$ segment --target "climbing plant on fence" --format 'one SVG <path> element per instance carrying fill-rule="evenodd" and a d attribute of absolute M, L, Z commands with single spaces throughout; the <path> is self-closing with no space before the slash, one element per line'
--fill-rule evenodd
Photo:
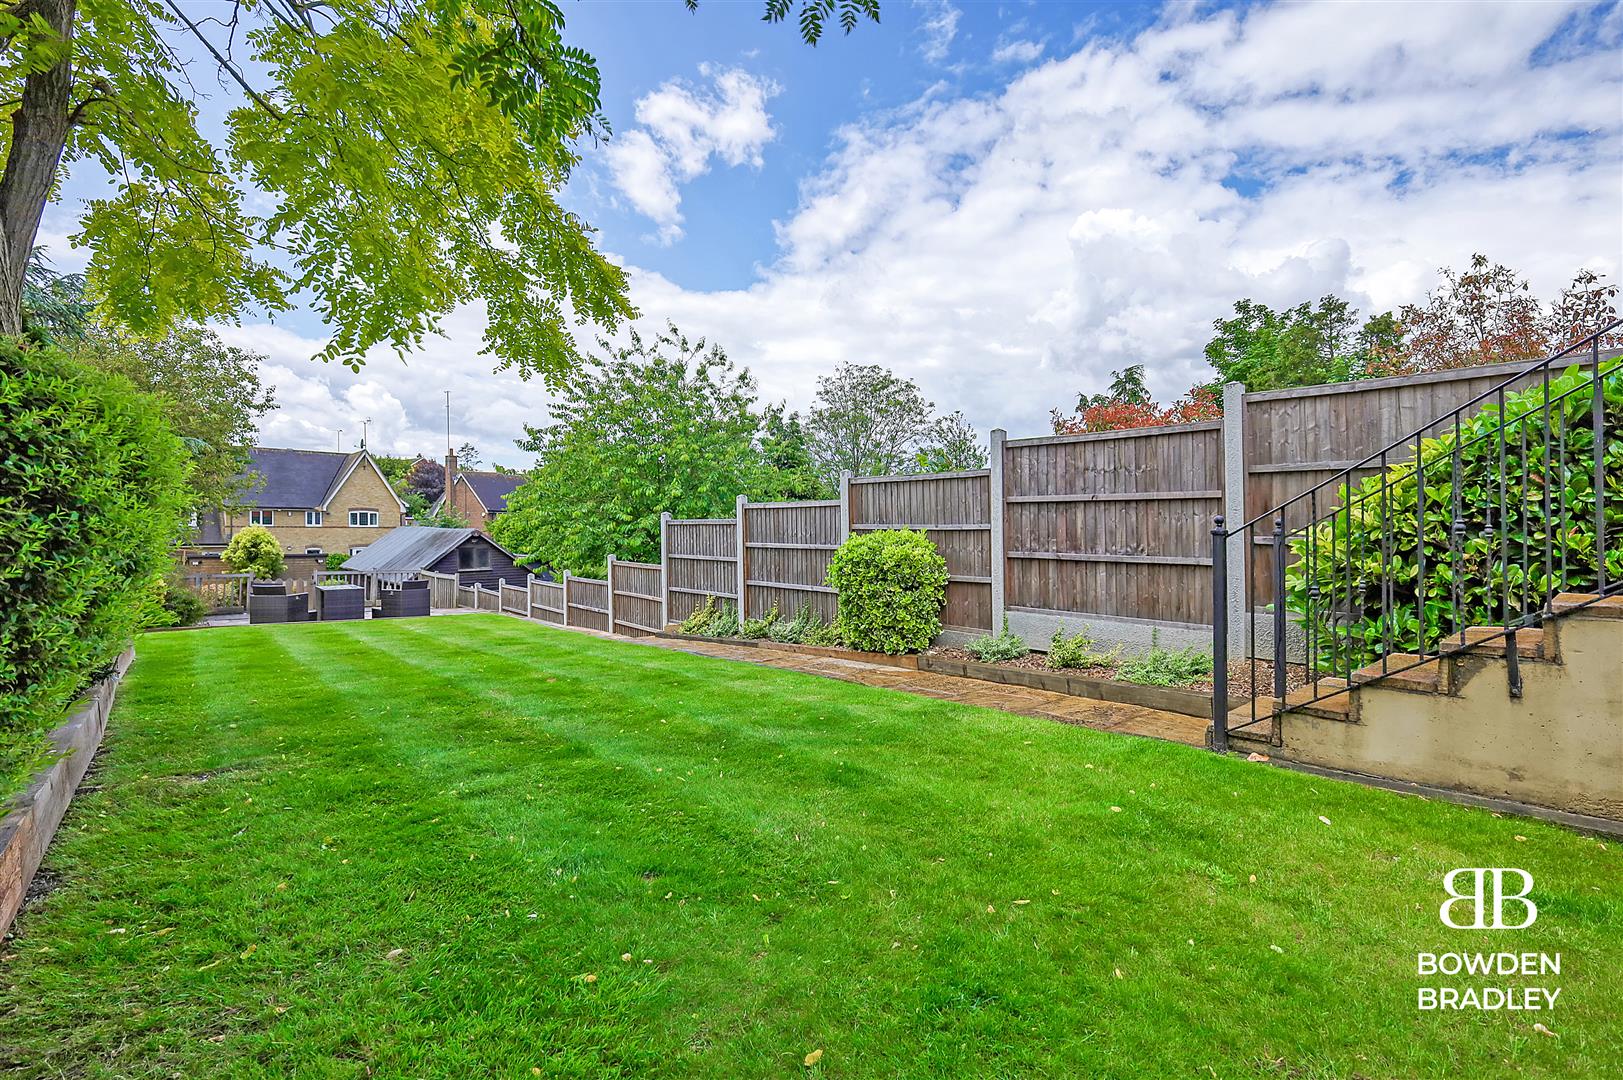
<path fill-rule="evenodd" d="M 1595 461 L 1592 378 L 1573 367 L 1548 384 L 1549 418 L 1544 387 L 1506 395 L 1503 407 L 1505 452 L 1501 471 L 1500 408 L 1492 403 L 1440 437 L 1422 441 L 1420 478 L 1413 460 L 1391 465 L 1380 473 L 1338 492 L 1342 509 L 1290 541 L 1295 561 L 1287 568 L 1287 609 L 1305 629 L 1321 670 L 1345 672 L 1394 652 L 1433 651 L 1445 636 L 1472 625 L 1501 625 L 1543 605 L 1553 593 L 1592 590 L 1597 580 Z M 1623 580 L 1623 364 L 1602 365 L 1604 394 L 1603 455 L 1607 580 Z M 1417 527 L 1417 482 L 1424 480 L 1424 521 Z M 1416 555 L 1423 547 L 1425 558 L 1424 604 Z M 1546 536 L 1552 540 L 1550 566 L 1545 565 Z M 1455 446 L 1458 453 L 1458 499 L 1455 493 Z M 1391 590 L 1383 605 L 1383 583 Z"/>

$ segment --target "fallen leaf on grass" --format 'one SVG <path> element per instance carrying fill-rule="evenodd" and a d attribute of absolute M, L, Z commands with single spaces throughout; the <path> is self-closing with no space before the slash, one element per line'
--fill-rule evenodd
<path fill-rule="evenodd" d="M 1028 899 L 1016 899 L 1013 903 L 1017 905 L 1026 905 L 1032 902 Z"/>
<path fill-rule="evenodd" d="M 246 959 L 252 955 L 257 951 L 257 944 L 251 944 L 239 955 L 239 959 Z"/>
<path fill-rule="evenodd" d="M 1319 815 L 1318 820 L 1325 825 L 1328 826 L 1332 825 L 1332 821 L 1323 815 Z"/>
<path fill-rule="evenodd" d="M 1113 805 L 1109 807 L 1111 812 L 1119 813 L 1123 812 L 1123 808 L 1119 806 Z"/>
<path fill-rule="evenodd" d="M 388 951 L 385 955 L 385 960 L 395 960 L 404 955 L 405 951 L 403 948 L 396 948 Z"/>
<path fill-rule="evenodd" d="M 805 1055 L 804 1062 L 805 1067 L 810 1068 L 818 1064 L 823 1055 L 823 1050 L 818 1048 Z"/>
<path fill-rule="evenodd" d="M 1280 954 L 1284 954 L 1284 949 L 1276 944 L 1270 944 L 1270 949 L 1275 952 Z"/>
<path fill-rule="evenodd" d="M 634 958 L 630 952 L 626 952 L 621 955 L 622 962 L 629 962 Z"/>
<path fill-rule="evenodd" d="M 1115 978 L 1120 979 L 1124 978 L 1122 970 L 1118 967 L 1113 969 Z"/>
<path fill-rule="evenodd" d="M 1553 1037 L 1560 1037 L 1540 1022 L 1533 1023 L 1533 1029 L 1537 1032 L 1546 1036 Z"/>
<path fill-rule="evenodd" d="M 582 976 L 582 981 L 588 984 L 592 984 L 596 982 L 598 978 L 596 974 L 592 973 L 588 973 Z"/>
<path fill-rule="evenodd" d="M 1266 755 L 1254 752 L 1251 752 L 1246 759 L 1249 762 L 1267 762 L 1271 759 Z"/>
<path fill-rule="evenodd" d="M 1515 835 L 1514 839 L 1519 842 L 1526 842 L 1527 837 L 1522 835 Z"/>

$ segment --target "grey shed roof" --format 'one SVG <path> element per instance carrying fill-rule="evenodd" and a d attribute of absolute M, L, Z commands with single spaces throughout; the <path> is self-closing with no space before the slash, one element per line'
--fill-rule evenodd
<path fill-rule="evenodd" d="M 438 528 L 426 526 L 401 526 L 391 530 L 348 559 L 343 566 L 346 570 L 392 572 L 414 572 L 424 570 L 471 538 L 476 537 L 505 552 L 503 548 L 478 530 L 470 528 Z"/>
<path fill-rule="evenodd" d="M 249 472 L 258 475 L 246 478 L 252 481 L 242 494 L 244 501 L 252 505 L 269 508 L 312 509 L 322 506 L 330 490 L 358 454 L 259 447 L 249 449 Z"/>
<path fill-rule="evenodd" d="M 466 480 L 488 512 L 495 514 L 505 510 L 507 497 L 528 478 L 524 476 L 493 472 L 459 470 L 458 475 Z"/>

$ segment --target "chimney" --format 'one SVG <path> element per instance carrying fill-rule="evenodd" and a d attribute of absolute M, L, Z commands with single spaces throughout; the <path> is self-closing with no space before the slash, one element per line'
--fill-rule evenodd
<path fill-rule="evenodd" d="M 448 512 L 455 513 L 452 503 L 452 487 L 457 471 L 457 458 L 454 452 L 448 449 L 444 467 L 444 509 Z"/>

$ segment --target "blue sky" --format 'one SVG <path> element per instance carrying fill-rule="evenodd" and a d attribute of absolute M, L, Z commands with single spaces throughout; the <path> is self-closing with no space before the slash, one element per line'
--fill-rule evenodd
<path fill-rule="evenodd" d="M 1017 436 L 1043 433 L 1049 409 L 1105 384 L 1112 369 L 1144 362 L 1154 392 L 1170 400 L 1209 375 L 1200 354 L 1211 327 L 1241 296 L 1286 306 L 1333 292 L 1372 312 L 1422 299 L 1441 266 L 1462 266 L 1478 250 L 1521 271 L 1548 300 L 1583 266 L 1617 278 L 1623 263 L 1623 17 L 1618 3 L 1174 5 L 883 2 L 883 22 L 807 49 L 792 28 L 761 23 L 762 0 L 704 1 L 693 15 L 677 0 L 612 3 L 566 3 L 570 39 L 598 57 L 614 139 L 588 151 L 566 201 L 599 229 L 602 249 L 627 267 L 643 321 L 713 338 L 758 376 L 763 398 L 806 408 L 821 376 L 843 360 L 882 363 L 917 381 L 942 410 L 961 409 L 982 432 L 1001 425 Z M 506 464 L 525 465 L 511 441 L 546 415 L 546 389 L 492 369 L 479 352 L 483 312 L 474 304 L 447 317 L 444 334 L 405 359 L 377 349 L 359 375 L 310 363 L 325 334 L 308 312 L 221 328 L 230 342 L 263 352 L 283 406 L 262 429 L 267 444 L 326 447 L 370 416 L 376 448 L 435 452 L 443 440 L 442 389 L 454 390 L 454 431 Z M 46 221 L 43 236 L 67 268 L 77 259 L 64 245 L 76 204 L 98 181 L 79 175 Z M 201 106 L 210 123 L 229 102 L 224 95 Z"/>

